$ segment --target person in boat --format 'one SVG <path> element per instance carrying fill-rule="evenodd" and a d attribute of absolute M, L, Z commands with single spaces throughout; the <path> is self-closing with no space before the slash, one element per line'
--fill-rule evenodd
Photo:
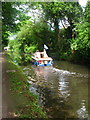
<path fill-rule="evenodd" d="M 45 49 L 44 48 L 44 52 L 39 52 L 39 50 L 36 50 L 36 52 L 34 54 L 35 57 L 38 58 L 44 58 L 48 57 L 48 56 Z"/>
<path fill-rule="evenodd" d="M 39 50 L 36 50 L 36 53 L 35 51 L 34 55 L 36 58 L 40 58 L 40 54 Z"/>
<path fill-rule="evenodd" d="M 44 62 L 40 60 L 38 60 L 39 65 L 40 64 L 44 64 Z"/>
<path fill-rule="evenodd" d="M 39 61 L 37 62 L 41 64 L 41 60 L 37 60 Z"/>

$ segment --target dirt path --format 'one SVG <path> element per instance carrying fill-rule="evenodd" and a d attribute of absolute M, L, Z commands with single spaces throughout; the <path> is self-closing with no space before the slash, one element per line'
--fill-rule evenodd
<path fill-rule="evenodd" d="M 2 53 L 0 51 L 0 120 L 2 117 Z"/>
<path fill-rule="evenodd" d="M 7 86 L 6 77 L 5 72 L 6 74 L 5 66 L 5 62 L 4 53 L 2 52 L 0 52 L 0 119 L 3 118 L 8 118 L 7 113 L 8 115 L 7 108 L 8 108 L 7 105 Z"/>
<path fill-rule="evenodd" d="M 6 67 L 6 62 L 5 53 L 4 52 L 0 52 L 0 119 L 1 120 L 1 118 L 14 118 L 18 116 L 15 116 L 15 115 L 13 107 L 13 99 L 11 97 L 11 93 L 9 89 L 10 89 L 9 86 L 9 78 L 7 76 L 7 70 L 10 69 Z"/>

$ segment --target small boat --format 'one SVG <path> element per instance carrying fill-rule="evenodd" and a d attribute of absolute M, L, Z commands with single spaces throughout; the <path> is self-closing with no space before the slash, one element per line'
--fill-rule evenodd
<path fill-rule="evenodd" d="M 48 56 L 45 49 L 44 50 L 43 52 L 39 52 L 39 50 L 38 50 L 33 54 L 32 59 L 33 64 L 37 66 L 52 66 L 53 64 L 53 60 L 50 56 L 49 58 Z"/>

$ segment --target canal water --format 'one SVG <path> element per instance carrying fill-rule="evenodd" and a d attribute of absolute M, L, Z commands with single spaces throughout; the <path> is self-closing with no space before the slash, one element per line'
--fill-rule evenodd
<path fill-rule="evenodd" d="M 29 90 L 35 94 L 37 94 L 39 97 L 39 101 L 38 99 L 39 104 L 46 112 L 49 118 L 87 118 L 88 116 L 88 68 L 84 66 L 73 64 L 63 61 L 55 61 L 53 67 L 36 67 L 32 65 L 28 66 L 23 69 L 25 74 L 28 76 L 28 82 L 31 83 L 30 89 Z"/>

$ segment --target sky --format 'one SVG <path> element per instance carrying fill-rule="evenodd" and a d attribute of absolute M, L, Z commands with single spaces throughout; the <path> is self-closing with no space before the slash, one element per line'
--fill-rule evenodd
<path fill-rule="evenodd" d="M 85 7 L 86 4 L 88 0 L 79 0 L 79 4 L 83 7 Z"/>

